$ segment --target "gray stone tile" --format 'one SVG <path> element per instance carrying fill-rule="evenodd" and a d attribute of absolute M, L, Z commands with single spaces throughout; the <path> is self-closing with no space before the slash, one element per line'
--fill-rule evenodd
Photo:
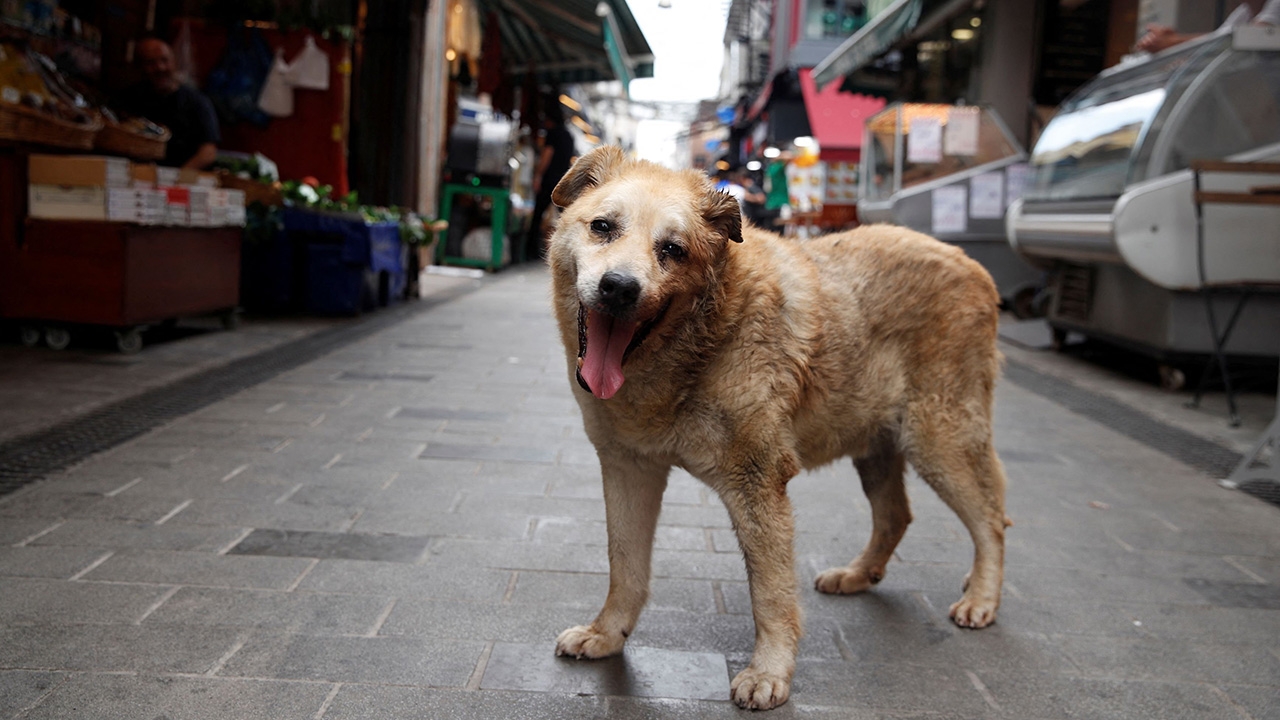
<path fill-rule="evenodd" d="M 1230 702 L 1207 685 L 1199 683 L 1133 681 L 1117 678 L 1087 678 L 1035 673 L 998 674 L 980 673 L 979 678 L 999 706 L 1004 717 L 1015 718 L 1025 717 L 1064 718 L 1087 720 L 1239 720 L 1240 715 Z"/>
<path fill-rule="evenodd" d="M 390 598 L 370 595 L 338 595 L 303 592 L 288 592 L 184 587 L 147 618 L 146 624 L 237 627 L 257 628 L 294 634 L 319 635 L 364 635 L 375 630 L 381 615 L 390 605 Z"/>
<path fill-rule="evenodd" d="M 1256 583 L 1240 583 L 1216 581 L 1200 578 L 1184 578 L 1185 583 L 1200 594 L 1209 603 L 1219 607 L 1252 608 L 1267 610 L 1280 610 L 1280 591 L 1274 586 Z"/>
<path fill-rule="evenodd" d="M 511 570 L 544 570 L 599 573 L 608 571 L 607 553 L 601 548 L 571 545 L 551 545 L 506 541 L 483 541 L 453 538 L 443 538 L 432 544 L 430 551 L 431 556 L 450 563 L 471 563 L 477 567 L 499 568 Z"/>
<path fill-rule="evenodd" d="M 4 522 L 0 522 L 0 545 L 15 545 L 51 527 L 58 521 L 40 518 L 6 518 Z"/>
<path fill-rule="evenodd" d="M 1275 687 L 1226 684 L 1218 684 L 1220 690 L 1230 697 L 1231 701 L 1243 708 L 1255 719 L 1280 717 L 1280 694 Z"/>
<path fill-rule="evenodd" d="M 165 718 L 169 720 L 203 720 L 209 718 L 236 718 L 240 720 L 278 720 L 282 718 L 312 718 L 319 709 L 333 687 L 327 683 L 306 683 L 195 677 L 150 677 L 92 674 L 75 676 L 62 685 L 46 700 L 24 717 L 33 719 L 74 717 L 83 720 L 115 720 L 121 718 Z"/>
<path fill-rule="evenodd" d="M 607 699 L 590 696 L 492 690 L 470 691 L 451 689 L 359 685 L 343 685 L 324 716 L 324 720 L 436 720 L 443 717 L 452 720 L 489 720 L 506 717 L 519 718 L 523 720 L 597 720 L 604 717 L 614 717 L 608 710 Z"/>
<path fill-rule="evenodd" d="M 508 445 L 493 445 L 473 443 L 451 443 L 433 442 L 428 444 L 420 457 L 435 459 L 464 459 L 486 461 L 493 460 L 506 462 L 555 463 L 558 451 L 555 447 L 527 447 Z"/>
<path fill-rule="evenodd" d="M 168 524 L 158 526 L 150 523 L 139 523 L 73 519 L 65 522 L 52 531 L 33 541 L 31 545 L 78 546 L 172 550 L 177 551 L 216 551 L 224 547 L 243 534 L 244 527 L 187 526 Z"/>
<path fill-rule="evenodd" d="M 18 712 L 33 705 L 59 684 L 66 681 L 68 676 L 50 672 L 19 670 L 0 670 L 0 717 L 8 718 L 17 716 Z"/>
<path fill-rule="evenodd" d="M 157 586 L 123 585 L 22 578 L 7 578 L 0 586 L 0 624 L 65 623 L 132 623 L 138 621 L 151 606 L 164 595 L 168 588 Z"/>
<path fill-rule="evenodd" d="M 401 407 L 392 417 L 396 419 L 417 420 L 451 420 L 449 421 L 499 423 L 508 420 L 508 413 L 475 410 L 464 408 L 454 408 L 433 406 L 425 407 Z"/>
<path fill-rule="evenodd" d="M 291 503 L 274 504 L 245 502 L 230 500 L 198 499 L 169 521 L 174 526 L 203 525 L 235 525 L 278 528 L 285 531 L 340 531 L 346 528 L 357 515 L 356 508 L 328 505 L 322 506 Z"/>
<path fill-rule="evenodd" d="M 257 555 L 329 559 L 368 560 L 387 562 L 413 563 L 421 557 L 430 541 L 429 537 L 264 529 L 256 529 L 230 549 L 229 555 Z"/>
<path fill-rule="evenodd" d="M 929 667 L 901 664 L 885 665 L 802 659 L 798 661 L 792 687 L 791 702 L 798 706 L 809 705 L 851 707 L 894 714 L 924 714 L 940 710 L 963 717 L 985 717 L 990 709 L 962 669 Z M 731 663 L 730 672 L 735 673 L 745 666 L 745 658 L 741 662 Z"/>
<path fill-rule="evenodd" d="M 255 635 L 218 673 L 226 677 L 245 677 L 446 687 L 461 687 L 466 684 L 476 665 L 484 646 L 481 642 L 457 640 L 445 642 L 403 637 L 378 637 L 370 638 Z"/>
<path fill-rule="evenodd" d="M 511 599 L 511 603 L 522 604 L 527 603 L 552 604 L 595 610 L 602 605 L 609 586 L 607 574 L 540 572 L 524 571 L 519 573 Z M 716 613 L 716 604 L 710 581 L 701 581 L 654 578 L 650 584 L 650 599 L 647 607 L 651 609 L 671 609 L 707 613 Z"/>
<path fill-rule="evenodd" d="M 1280 687 L 1280 659 L 1273 655 L 1275 634 L 1270 643 L 1247 645 L 1147 638 L 1089 638 L 1077 636 L 1065 636 L 1055 639 L 1065 654 L 1088 676 L 1171 682 L 1235 682 Z"/>
<path fill-rule="evenodd" d="M 511 578 L 511 571 L 482 568 L 464 560 L 456 563 L 433 560 L 423 564 L 411 565 L 392 563 L 334 559 L 326 559 L 321 561 L 303 580 L 299 589 L 319 592 L 380 595 L 490 602 L 498 602 L 505 594 Z"/>
<path fill-rule="evenodd" d="M 365 509 L 352 529 L 359 532 L 428 535 L 439 537 L 518 540 L 525 539 L 529 534 L 532 518 L 526 514 L 521 514 L 519 506 L 474 509 L 466 513 L 447 513 L 448 504 L 443 504 L 435 511 L 426 511 L 420 506 L 407 505 L 371 507 Z"/>
<path fill-rule="evenodd" d="M 39 668 L 55 670 L 155 673 L 183 673 L 202 674 L 211 669 L 237 642 L 237 629 L 182 626 L 74 625 L 51 620 L 49 624 L 13 625 L 0 627 L 0 668 Z"/>
<path fill-rule="evenodd" d="M 100 548 L 32 546 L 22 547 L 0 547 L 0 576 L 67 579 L 79 573 L 106 553 Z"/>
<path fill-rule="evenodd" d="M 313 563 L 303 558 L 260 557 L 241 555 L 219 555 L 211 553 L 127 550 L 116 553 L 84 576 L 85 580 L 136 583 L 272 589 L 288 589 Z"/>
<path fill-rule="evenodd" d="M 567 694 L 640 696 L 704 700 L 728 700 L 729 680 L 724 657 L 718 654 L 680 652 L 628 646 L 622 655 L 602 660 L 586 661 L 558 657 L 546 652 L 545 646 L 504 643 L 495 643 L 481 685 L 481 689 L 496 689 L 550 692 Z"/>
<path fill-rule="evenodd" d="M 86 509 L 103 501 L 103 495 L 95 493 L 69 493 L 56 491 L 50 483 L 38 483 L 23 491 L 0 499 L 0 516 L 7 520 L 11 518 L 56 520 L 75 516 Z"/>

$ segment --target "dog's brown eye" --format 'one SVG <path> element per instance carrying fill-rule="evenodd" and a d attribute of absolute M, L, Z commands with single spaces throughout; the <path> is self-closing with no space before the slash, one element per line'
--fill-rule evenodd
<path fill-rule="evenodd" d="M 592 231 L 597 234 L 603 235 L 607 235 L 612 231 L 613 227 L 611 223 L 603 219 L 596 219 L 592 221 L 590 226 Z"/>
<path fill-rule="evenodd" d="M 686 250 L 681 246 L 675 243 L 670 242 L 664 243 L 661 249 L 661 254 L 665 257 L 669 257 L 678 260 L 683 259 L 686 255 Z"/>

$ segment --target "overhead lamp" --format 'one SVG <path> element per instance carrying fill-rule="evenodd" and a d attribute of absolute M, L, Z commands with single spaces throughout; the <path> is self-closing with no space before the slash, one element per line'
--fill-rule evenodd
<path fill-rule="evenodd" d="M 810 136 L 801 136 L 794 138 L 793 143 L 796 147 L 801 148 L 813 147 L 815 143 L 814 139 Z"/>
<path fill-rule="evenodd" d="M 761 169 L 762 165 L 761 161 L 755 160 L 750 160 L 746 165 L 746 169 L 751 172 L 755 172 Z"/>
<path fill-rule="evenodd" d="M 672 6 L 672 0 L 658 0 L 658 7 L 664 9 L 670 9 Z"/>
<path fill-rule="evenodd" d="M 780 156 L 781 150 L 776 147 L 771 146 L 765 148 L 762 153 L 765 158 L 770 159 L 776 158 Z"/>
<path fill-rule="evenodd" d="M 725 171 L 729 170 L 730 164 L 724 160 L 720 160 L 716 162 L 715 166 L 718 170 Z"/>
<path fill-rule="evenodd" d="M 967 28 L 957 28 L 951 32 L 951 37 L 956 40 L 963 41 L 971 40 L 975 35 L 974 30 Z"/>
<path fill-rule="evenodd" d="M 611 13 L 611 9 L 608 3 L 602 0 L 597 5 L 595 10 L 596 16 L 603 18 L 607 16 Z"/>

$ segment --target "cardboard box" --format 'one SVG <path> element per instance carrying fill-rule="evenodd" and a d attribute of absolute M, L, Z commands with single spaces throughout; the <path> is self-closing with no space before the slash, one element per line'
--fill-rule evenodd
<path fill-rule="evenodd" d="M 105 188 L 99 187 L 32 184 L 28 186 L 28 213 L 30 217 L 57 220 L 106 220 Z"/>
<path fill-rule="evenodd" d="M 29 156 L 28 183 L 32 185 L 58 185 L 72 187 L 128 187 L 131 181 L 130 161 L 123 158 L 103 156 L 75 155 L 46 155 L 34 154 Z"/>
<path fill-rule="evenodd" d="M 130 186 L 136 188 L 156 188 L 158 184 L 158 180 L 157 176 L 158 170 L 157 166 L 153 163 L 142 164 L 140 163 L 133 163 L 131 167 L 131 181 Z"/>

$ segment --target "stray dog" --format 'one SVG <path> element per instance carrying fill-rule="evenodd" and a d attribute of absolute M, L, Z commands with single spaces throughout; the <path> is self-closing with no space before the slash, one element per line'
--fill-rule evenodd
<path fill-rule="evenodd" d="M 595 659 L 620 653 L 648 598 L 652 541 L 669 470 L 681 466 L 717 492 L 730 515 L 747 568 L 757 638 L 751 663 L 731 681 L 732 699 L 741 707 L 768 710 L 789 698 L 801 625 L 793 565 L 793 514 L 785 486 L 799 471 L 851 456 L 873 511 L 870 543 L 848 566 L 824 570 L 814 581 L 820 593 L 856 594 L 878 583 L 911 518 L 903 477 L 908 462 L 960 517 L 975 543 L 975 558 L 961 599 L 949 608 L 957 625 L 979 629 L 993 623 L 1001 596 L 1004 545 L 1004 471 L 992 445 L 992 405 L 1000 358 L 996 345 L 999 296 L 989 275 L 960 250 L 908 229 L 879 225 L 803 241 L 787 239 L 742 223 L 738 203 L 695 171 L 678 172 L 627 157 L 616 147 L 602 147 L 580 158 L 553 191 L 553 201 L 565 210 L 548 247 L 555 309 L 578 404 L 602 466 L 611 583 L 603 608 L 590 625 L 567 628 L 557 639 L 556 654 Z"/>

